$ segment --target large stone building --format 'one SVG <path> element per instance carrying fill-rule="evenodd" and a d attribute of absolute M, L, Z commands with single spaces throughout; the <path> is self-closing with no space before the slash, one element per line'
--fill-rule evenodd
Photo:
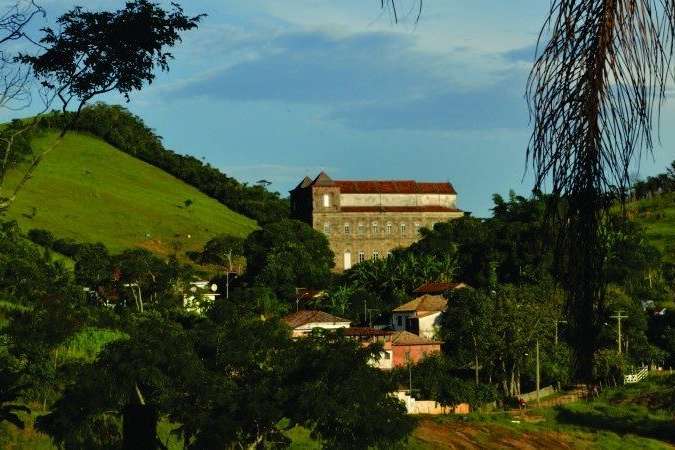
<path fill-rule="evenodd" d="M 385 257 L 395 248 L 408 246 L 418 239 L 420 227 L 432 228 L 435 223 L 461 217 L 464 213 L 456 207 L 457 194 L 451 183 L 431 183 L 408 180 L 386 181 L 355 181 L 333 180 L 322 171 L 313 181 L 306 176 L 291 193 L 291 213 L 294 218 L 305 221 L 315 229 L 326 234 L 335 255 L 336 270 L 345 270 L 366 259 Z"/>

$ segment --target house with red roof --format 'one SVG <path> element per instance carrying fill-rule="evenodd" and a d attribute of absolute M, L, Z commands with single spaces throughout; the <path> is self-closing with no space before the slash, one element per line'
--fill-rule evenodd
<path fill-rule="evenodd" d="M 358 340 L 364 346 L 379 342 L 382 346 L 383 350 L 378 360 L 371 362 L 374 366 L 384 370 L 405 366 L 409 364 L 414 364 L 428 355 L 441 352 L 441 348 L 442 342 L 433 340 L 404 331 L 395 331 L 364 327 L 355 327 L 342 330 L 345 336 Z"/>
<path fill-rule="evenodd" d="M 335 267 L 337 271 L 347 270 L 359 262 L 386 257 L 393 249 L 408 246 L 419 239 L 421 228 L 433 228 L 434 224 L 461 217 L 465 214 L 457 206 L 457 193 L 450 182 L 421 182 L 413 180 L 334 180 L 322 171 L 315 179 L 305 177 L 290 193 L 292 218 L 304 221 L 317 230 L 325 234 L 335 255 Z"/>

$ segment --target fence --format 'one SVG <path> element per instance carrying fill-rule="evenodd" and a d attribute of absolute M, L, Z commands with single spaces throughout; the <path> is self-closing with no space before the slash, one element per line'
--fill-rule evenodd
<path fill-rule="evenodd" d="M 537 396 L 537 390 L 523 394 L 516 395 L 516 397 L 524 401 L 529 402 L 533 400 L 536 400 Z M 539 394 L 540 398 L 551 395 L 555 392 L 554 386 L 547 386 L 539 390 Z"/>
<path fill-rule="evenodd" d="M 418 400 L 408 395 L 406 391 L 398 391 L 393 394 L 402 401 L 404 402 L 408 414 L 428 414 L 432 415 L 451 414 L 468 414 L 470 411 L 470 407 L 468 404 L 464 403 L 451 407 L 442 406 L 438 402 L 431 400 Z"/>
<path fill-rule="evenodd" d="M 628 384 L 635 383 L 639 382 L 646 378 L 648 374 L 648 367 L 644 366 L 642 369 L 635 373 L 626 375 L 624 377 L 624 384 Z"/>

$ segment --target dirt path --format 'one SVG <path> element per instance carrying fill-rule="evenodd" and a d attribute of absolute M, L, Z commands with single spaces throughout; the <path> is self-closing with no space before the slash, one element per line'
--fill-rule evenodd
<path fill-rule="evenodd" d="M 459 422 L 438 423 L 430 419 L 422 419 L 413 434 L 418 439 L 428 444 L 431 448 L 440 449 L 513 449 L 532 450 L 545 448 L 568 449 L 574 448 L 564 434 L 553 432 L 533 432 L 517 433 L 502 426 L 491 424 L 471 424 Z"/>

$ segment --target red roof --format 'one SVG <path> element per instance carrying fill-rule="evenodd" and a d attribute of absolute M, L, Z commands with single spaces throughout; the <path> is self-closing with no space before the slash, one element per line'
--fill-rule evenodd
<path fill-rule="evenodd" d="M 417 287 L 413 292 L 417 294 L 441 294 L 449 290 L 459 289 L 460 288 L 468 286 L 464 283 L 430 282 L 429 282 Z"/>
<path fill-rule="evenodd" d="M 366 212 L 411 212 L 415 213 L 424 212 L 462 212 L 462 210 L 456 208 L 452 208 L 436 205 L 427 205 L 423 206 L 350 206 L 344 206 L 340 208 L 341 212 L 353 212 L 357 213 Z"/>
<path fill-rule="evenodd" d="M 368 327 L 350 327 L 342 330 L 345 336 L 358 337 L 383 336 L 391 335 L 394 332 L 385 330 Z"/>
<path fill-rule="evenodd" d="M 363 181 L 341 180 L 335 180 L 334 185 L 340 188 L 341 193 L 353 194 L 382 193 L 405 194 L 451 194 L 455 196 L 456 192 L 452 184 L 448 183 L 417 182 L 412 180 Z"/>

